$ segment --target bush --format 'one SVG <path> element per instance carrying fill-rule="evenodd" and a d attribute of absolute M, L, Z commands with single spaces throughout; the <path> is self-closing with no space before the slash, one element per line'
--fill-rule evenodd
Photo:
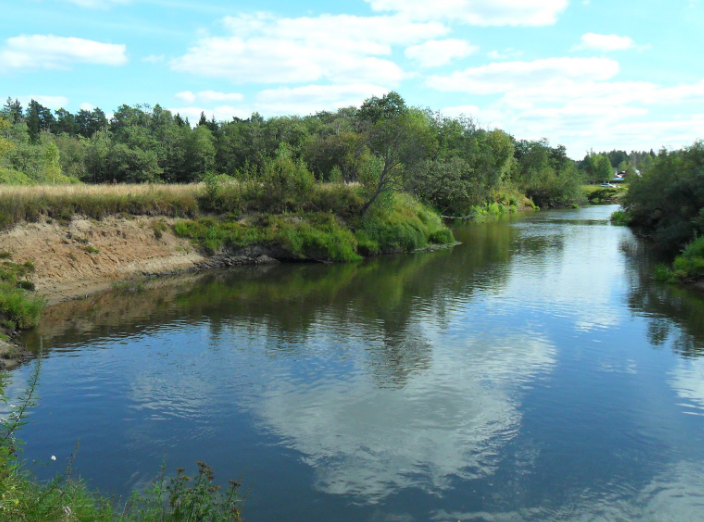
<path fill-rule="evenodd" d="M 652 166 L 639 177 L 634 179 L 624 200 L 624 207 L 630 215 L 630 224 L 649 234 L 660 248 L 669 252 L 675 252 L 683 248 L 698 234 L 704 234 L 704 221 L 702 217 L 704 209 L 704 143 L 696 142 L 692 146 L 676 151 L 662 150 L 654 160 Z"/>
<path fill-rule="evenodd" d="M 451 231 L 443 224 L 439 216 L 406 194 L 392 194 L 389 205 L 385 207 L 377 207 L 368 213 L 356 234 L 361 253 L 365 255 L 405 251 L 407 252 L 426 247 L 429 243 L 448 244 L 454 241 Z"/>
<path fill-rule="evenodd" d="M 630 217 L 627 212 L 621 210 L 617 210 L 610 216 L 610 220 L 613 225 L 622 226 L 628 225 L 630 222 Z"/>

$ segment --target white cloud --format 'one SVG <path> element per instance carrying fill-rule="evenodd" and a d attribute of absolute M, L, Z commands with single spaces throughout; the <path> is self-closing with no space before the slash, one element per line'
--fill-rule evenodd
<path fill-rule="evenodd" d="M 12 69 L 64 69 L 75 63 L 85 63 L 107 65 L 121 65 L 127 62 L 126 45 L 109 44 L 73 37 L 62 37 L 51 35 L 23 35 L 7 39 L 4 46 L 0 50 L 0 71 Z"/>
<path fill-rule="evenodd" d="M 427 81 L 429 86 L 442 91 L 464 92 L 474 94 L 491 94 L 508 92 L 514 89 L 565 81 L 582 82 L 580 81 L 608 80 L 619 72 L 619 62 L 603 58 L 550 58 L 528 62 L 499 62 L 455 72 L 446 76 L 430 76 Z"/>
<path fill-rule="evenodd" d="M 367 98 L 371 96 L 381 96 L 389 92 L 386 88 L 371 84 L 353 84 L 351 85 L 311 85 L 293 88 L 281 87 L 282 88 L 264 90 L 257 95 L 257 110 L 264 114 L 311 114 L 326 110 L 336 110 L 343 107 L 352 106 L 359 106 Z"/>
<path fill-rule="evenodd" d="M 94 105 L 90 103 L 84 102 L 86 103 L 82 103 L 79 108 L 82 110 L 91 111 L 94 109 Z"/>
<path fill-rule="evenodd" d="M 406 57 L 415 60 L 423 67 L 432 67 L 445 65 L 455 58 L 464 58 L 478 51 L 479 47 L 470 44 L 466 41 L 457 39 L 447 39 L 445 40 L 430 40 L 418 45 L 408 47 L 405 51 Z"/>
<path fill-rule="evenodd" d="M 456 346 L 432 351 L 432 365 L 408 379 L 402 394 L 376 385 L 373 380 L 355 371 L 342 385 L 321 380 L 315 389 L 292 385 L 281 379 L 272 381 L 271 389 L 262 402 L 253 404 L 254 411 L 266 429 L 273 432 L 288 446 L 301 454 L 301 459 L 315 471 L 315 488 L 329 494 L 352 496 L 360 503 L 374 504 L 395 493 L 412 488 L 437 495 L 452 488 L 453 476 L 467 479 L 491 476 L 495 471 L 501 449 L 520 428 L 522 420 L 520 405 L 523 387 L 541 375 L 550 372 L 555 364 L 555 348 L 546 340 L 536 336 L 498 338 L 488 337 L 467 339 Z M 412 350 L 417 340 L 410 336 L 403 341 L 401 353 Z M 452 393 L 447 392 L 447 382 L 452 382 Z M 428 404 L 435 407 L 428 418 Z"/>
<path fill-rule="evenodd" d="M 32 99 L 51 109 L 57 109 L 68 106 L 69 102 L 69 98 L 62 96 L 58 96 L 38 95 L 35 94 L 31 95 L 25 95 L 16 97 L 22 104 L 25 108 Z"/>
<path fill-rule="evenodd" d="M 596 50 L 605 52 L 631 49 L 638 48 L 644 48 L 636 45 L 633 40 L 629 37 L 614 35 L 605 35 L 593 33 L 586 33 L 581 38 L 581 44 L 575 47 L 575 49 L 579 49 Z"/>
<path fill-rule="evenodd" d="M 197 100 L 206 103 L 230 101 L 241 101 L 245 97 L 240 93 L 225 93 L 209 90 L 196 93 L 189 91 L 180 92 L 175 95 L 178 98 L 189 104 L 193 103 Z"/>
<path fill-rule="evenodd" d="M 159 63 L 164 61 L 165 59 L 165 55 L 161 54 L 162 55 L 149 55 L 142 58 L 142 61 L 148 63 Z"/>
<path fill-rule="evenodd" d="M 360 17 L 345 15 L 323 15 L 319 17 L 279 18 L 263 13 L 226 18 L 223 22 L 232 35 L 224 37 L 204 36 L 182 56 L 171 61 L 171 66 L 175 70 L 203 76 L 226 78 L 236 83 L 301 83 L 328 80 L 339 84 L 380 82 L 394 85 L 408 75 L 397 65 L 385 56 L 391 56 L 393 45 L 410 45 L 427 39 L 445 35 L 449 30 L 440 23 L 414 23 L 400 17 Z"/>
<path fill-rule="evenodd" d="M 189 91 L 185 91 L 176 94 L 175 97 L 187 103 L 194 103 L 196 99 L 196 95 L 193 92 Z"/>
<path fill-rule="evenodd" d="M 225 93 L 208 90 L 206 91 L 202 91 L 197 94 L 198 99 L 202 100 L 204 102 L 211 102 L 234 101 L 239 101 L 243 100 L 244 96 L 240 93 Z"/>
<path fill-rule="evenodd" d="M 463 113 L 473 116 L 483 124 L 500 127 L 520 138 L 535 139 L 549 137 L 553 143 L 565 144 L 571 157 L 581 157 L 587 149 L 658 149 L 661 145 L 681 147 L 704 135 L 704 120 L 691 109 L 699 104 L 700 112 L 704 111 L 704 80 L 697 83 L 664 86 L 648 82 L 623 82 L 614 80 L 619 68 L 617 61 L 601 58 L 557 58 L 532 62 L 493 63 L 444 76 L 431 76 L 427 83 L 438 90 L 467 92 L 473 94 L 493 95 L 493 99 L 481 109 L 473 106 L 449 107 L 442 112 L 452 115 Z M 681 118 L 672 117 L 673 107 L 686 104 L 686 116 Z M 658 108 L 667 106 L 669 114 L 664 111 L 657 113 Z"/>
<path fill-rule="evenodd" d="M 243 108 L 233 107 L 225 105 L 216 107 L 212 109 L 199 107 L 171 107 L 167 109 L 174 115 L 179 114 L 184 118 L 188 118 L 190 123 L 193 125 L 197 124 L 203 112 L 209 121 L 214 116 L 216 121 L 228 121 L 234 117 L 243 118 L 249 117 L 251 113 Z"/>
<path fill-rule="evenodd" d="M 512 48 L 508 48 L 502 51 L 496 50 L 489 51 L 487 54 L 487 57 L 493 60 L 498 60 L 515 59 L 519 58 L 524 54 L 523 51 L 516 50 Z"/>
<path fill-rule="evenodd" d="M 482 127 L 499 128 L 509 131 L 509 128 L 503 123 L 506 118 L 506 114 L 499 110 L 491 109 L 483 109 L 473 105 L 461 105 L 443 108 L 441 112 L 446 116 L 455 117 L 463 116 L 471 118 L 477 124 Z"/>
<path fill-rule="evenodd" d="M 80 7 L 95 8 L 108 8 L 114 5 L 122 4 L 126 4 L 130 3 L 130 0 L 64 0 L 67 2 L 76 5 Z"/>
<path fill-rule="evenodd" d="M 439 0 L 431 3 L 426 0 L 364 0 L 371 4 L 372 10 L 397 12 L 414 20 L 446 20 L 481 26 L 539 26 L 555 24 L 558 16 L 568 5 L 567 0 Z"/>

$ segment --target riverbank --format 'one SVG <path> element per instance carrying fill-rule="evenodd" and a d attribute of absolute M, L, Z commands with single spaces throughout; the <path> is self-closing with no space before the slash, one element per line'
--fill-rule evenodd
<path fill-rule="evenodd" d="M 50 186 L 11 188 L 0 193 L 0 254 L 4 258 L 1 295 L 8 302 L 0 307 L 1 327 L 8 333 L 35 325 L 41 305 L 82 297 L 121 285 L 139 284 L 140 278 L 244 264 L 274 263 L 282 261 L 349 262 L 380 254 L 415 251 L 454 244 L 454 238 L 439 216 L 406 194 L 387 194 L 365 212 L 365 188 L 358 186 L 313 183 L 304 191 L 299 187 L 266 186 L 261 183 L 238 183 L 229 181 L 195 185 Z"/>

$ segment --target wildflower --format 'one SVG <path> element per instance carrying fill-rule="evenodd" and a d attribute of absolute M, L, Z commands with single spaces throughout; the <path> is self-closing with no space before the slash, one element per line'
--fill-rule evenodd
<path fill-rule="evenodd" d="M 55 455 L 52 455 L 51 458 L 52 461 L 56 461 L 57 459 Z"/>

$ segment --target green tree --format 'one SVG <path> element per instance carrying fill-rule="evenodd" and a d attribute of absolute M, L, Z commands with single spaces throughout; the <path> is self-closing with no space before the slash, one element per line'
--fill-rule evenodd
<path fill-rule="evenodd" d="M 614 172 L 610 160 L 604 155 L 595 153 L 591 150 L 585 158 L 585 170 L 588 180 L 593 183 L 606 182 L 613 178 Z"/>
<path fill-rule="evenodd" d="M 361 180 L 367 191 L 367 199 L 362 209 L 363 216 L 381 195 L 400 190 L 407 186 L 414 171 L 438 144 L 425 113 L 421 110 L 408 108 L 402 98 L 394 91 L 380 98 L 372 97 L 363 104 L 359 112 L 359 117 L 367 145 L 375 159 L 366 163 Z"/>

